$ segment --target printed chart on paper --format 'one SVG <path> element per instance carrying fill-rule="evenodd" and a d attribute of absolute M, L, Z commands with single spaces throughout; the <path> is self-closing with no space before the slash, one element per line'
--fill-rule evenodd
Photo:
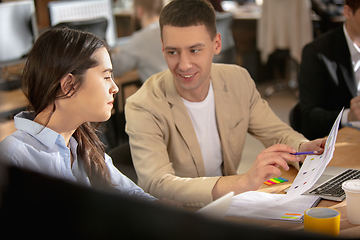
<path fill-rule="evenodd" d="M 333 156 L 333 151 L 334 153 L 338 129 L 343 111 L 342 109 L 334 123 L 327 140 L 325 146 L 323 154 L 319 155 L 308 155 L 305 160 L 294 181 L 284 198 L 280 199 L 280 204 L 283 204 L 292 200 L 298 197 L 303 193 L 311 188 L 316 182 L 320 177 Z"/>

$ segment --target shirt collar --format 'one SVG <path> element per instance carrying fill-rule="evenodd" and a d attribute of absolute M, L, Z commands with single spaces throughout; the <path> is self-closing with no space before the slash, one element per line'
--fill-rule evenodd
<path fill-rule="evenodd" d="M 15 127 L 19 130 L 25 131 L 47 147 L 52 148 L 58 138 L 61 138 L 64 145 L 65 145 L 65 143 L 64 139 L 61 135 L 54 131 L 40 124 L 33 121 L 35 117 L 29 112 L 25 111 L 18 114 L 14 117 Z"/>
<path fill-rule="evenodd" d="M 343 24 L 343 29 L 349 50 L 352 57 L 355 55 L 360 53 L 360 49 L 352 40 L 348 34 L 347 30 L 346 29 L 346 23 Z"/>

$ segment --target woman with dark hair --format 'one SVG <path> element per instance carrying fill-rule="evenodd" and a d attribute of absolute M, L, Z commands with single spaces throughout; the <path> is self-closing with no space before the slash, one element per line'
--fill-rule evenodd
<path fill-rule="evenodd" d="M 105 42 L 92 34 L 70 29 L 64 28 L 62 29 L 52 29 L 42 34 L 37 40 L 29 54 L 22 77 L 22 89 L 30 103 L 30 111 L 22 112 L 15 116 L 15 125 L 18 130 L 0 143 L 0 159 L 6 163 L 83 184 L 99 187 L 117 188 L 120 192 L 146 200 L 153 201 L 157 199 L 145 192 L 113 166 L 111 158 L 105 153 L 103 145 L 96 133 L 96 128 L 99 122 L 105 121 L 110 118 L 115 94 L 119 91 L 113 80 L 110 56 Z"/>

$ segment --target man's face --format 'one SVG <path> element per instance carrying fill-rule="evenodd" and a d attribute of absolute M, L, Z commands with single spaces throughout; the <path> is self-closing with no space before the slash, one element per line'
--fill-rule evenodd
<path fill-rule="evenodd" d="M 344 8 L 344 15 L 346 18 L 346 28 L 350 36 L 354 42 L 358 44 L 359 43 L 360 35 L 360 9 L 358 9 L 353 13 L 351 8 L 347 5 L 345 5 Z"/>
<path fill-rule="evenodd" d="M 204 25 L 184 27 L 177 27 L 166 25 L 163 27 L 162 38 L 162 49 L 169 68 L 174 77 L 176 87 L 180 95 L 189 101 L 202 101 L 207 95 L 210 82 L 210 76 L 211 66 L 214 55 L 220 53 L 221 49 L 221 38 L 219 33 L 217 34 L 213 41 Z"/>

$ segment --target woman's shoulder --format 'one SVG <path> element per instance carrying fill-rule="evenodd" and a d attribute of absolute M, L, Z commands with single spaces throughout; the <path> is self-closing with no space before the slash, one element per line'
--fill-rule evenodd
<path fill-rule="evenodd" d="M 8 136 L 2 141 L 0 143 L 0 159 L 3 160 L 9 161 L 13 161 L 17 155 L 25 149 L 24 142 L 25 137 L 29 134 L 22 131 L 17 130 L 12 134 Z"/>
<path fill-rule="evenodd" d="M 17 161 L 19 162 L 31 160 L 37 158 L 39 154 L 43 153 L 48 148 L 45 146 L 34 137 L 30 134 L 25 131 L 17 130 L 12 134 L 5 138 L 0 144 L 0 160 L 5 159 L 13 161 Z"/>
<path fill-rule="evenodd" d="M 35 137 L 25 131 L 18 130 L 12 134 L 4 139 L 0 144 L 0 161 L 6 164 L 25 168 L 30 170 L 39 172 L 47 174 L 53 174 L 57 175 L 61 168 L 61 155 L 57 144 L 52 148 L 44 144 Z"/>

